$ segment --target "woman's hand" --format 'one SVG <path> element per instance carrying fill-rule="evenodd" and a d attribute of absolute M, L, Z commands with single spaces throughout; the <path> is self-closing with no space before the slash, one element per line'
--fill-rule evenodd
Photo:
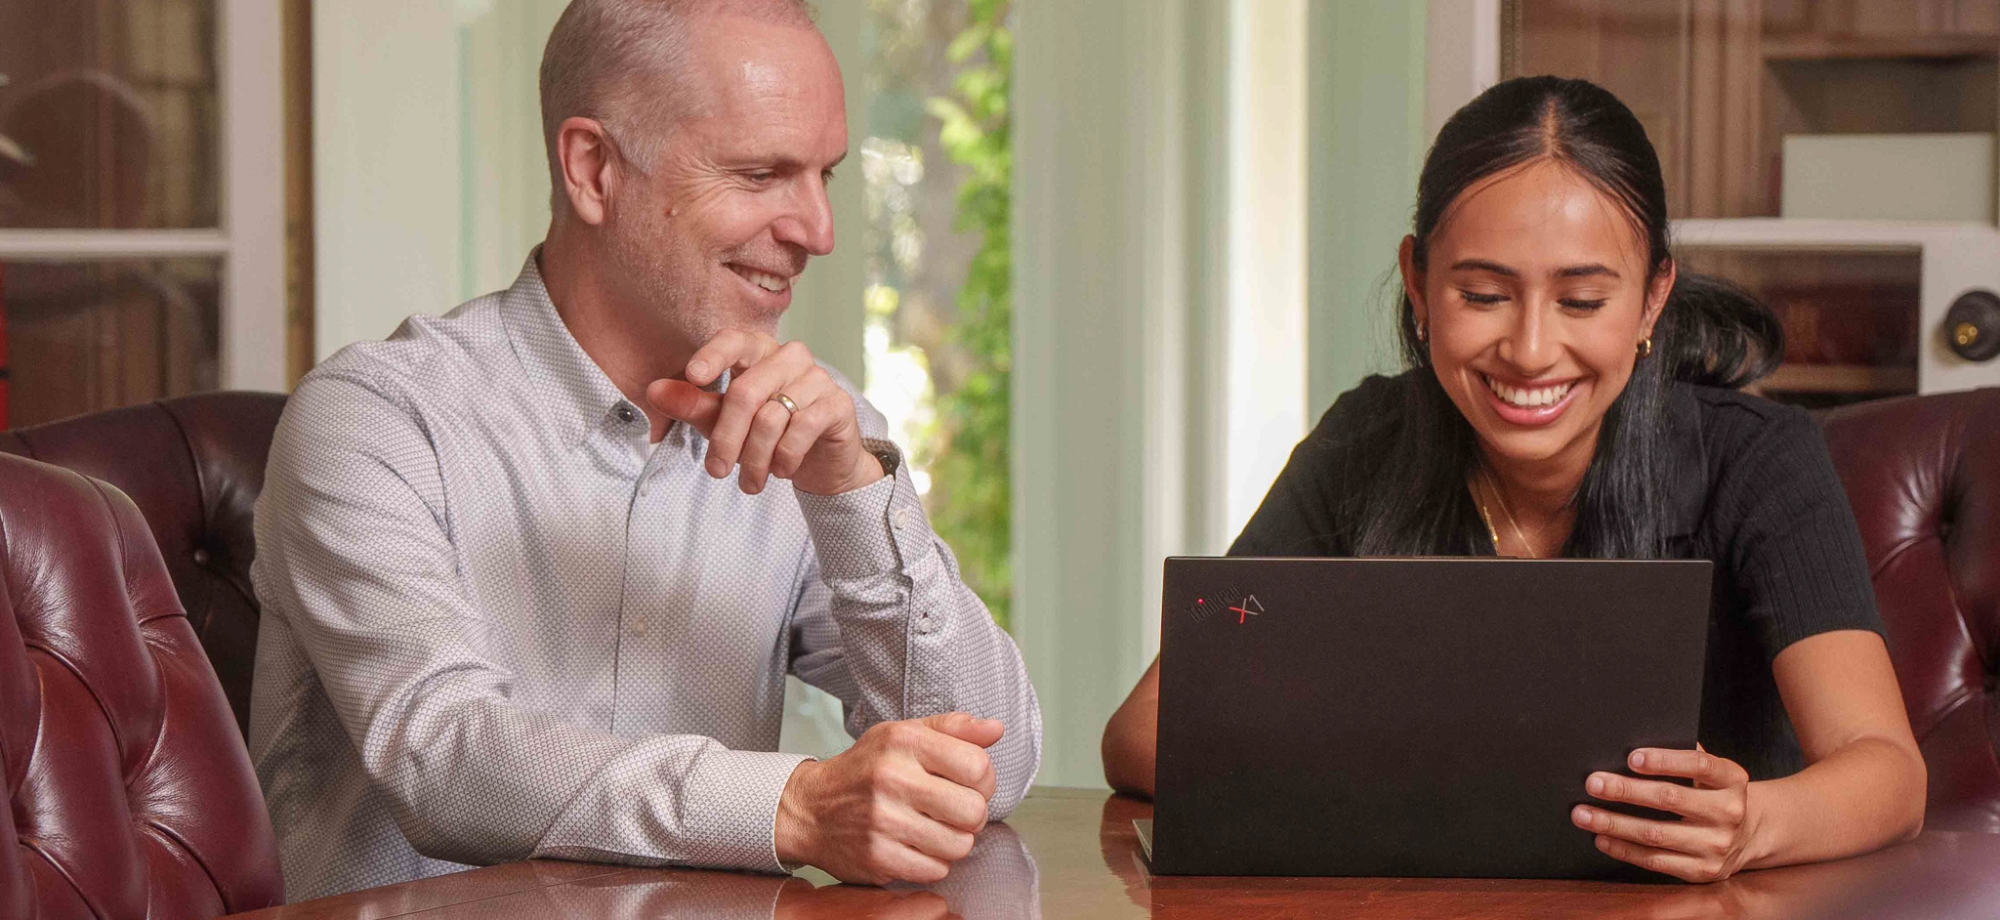
<path fill-rule="evenodd" d="M 1616 859 L 1691 882 L 1712 882 L 1730 877 L 1752 860 L 1758 817 L 1747 771 L 1736 763 L 1698 749 L 1693 751 L 1646 748 L 1633 751 L 1627 761 L 1634 773 L 1692 779 L 1694 788 L 1670 782 L 1635 778 L 1602 772 L 1589 775 L 1585 790 L 1594 798 L 1637 805 L 1680 815 L 1680 821 L 1649 820 L 1586 805 L 1574 807 L 1571 820 L 1579 827 L 1596 833 L 1596 847 Z"/>

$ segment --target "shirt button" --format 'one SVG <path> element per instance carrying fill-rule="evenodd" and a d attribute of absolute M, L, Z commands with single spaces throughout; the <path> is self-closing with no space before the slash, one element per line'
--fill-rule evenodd
<path fill-rule="evenodd" d="M 892 522 L 897 529 L 908 530 L 913 528 L 915 521 L 915 514 L 908 508 L 897 508 L 892 515 Z"/>
<path fill-rule="evenodd" d="M 627 630 L 628 634 L 636 637 L 645 635 L 647 631 L 646 620 L 641 617 L 635 617 L 628 620 Z"/>
<path fill-rule="evenodd" d="M 615 409 L 615 413 L 621 422 L 630 423 L 635 419 L 635 414 L 631 407 L 624 405 L 620 405 Z"/>

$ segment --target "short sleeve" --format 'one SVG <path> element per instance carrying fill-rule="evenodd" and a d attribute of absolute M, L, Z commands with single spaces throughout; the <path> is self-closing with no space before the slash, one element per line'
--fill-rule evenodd
<path fill-rule="evenodd" d="M 1768 412 L 1736 407 L 1719 409 L 1725 416 L 1715 441 L 1739 445 L 1721 456 L 1710 509 L 1714 520 L 1734 523 L 1722 531 L 1715 558 L 1723 564 L 1768 662 L 1796 641 L 1825 632 L 1849 629 L 1882 632 L 1866 558 L 1854 516 L 1818 427 L 1802 410 L 1774 407 Z"/>

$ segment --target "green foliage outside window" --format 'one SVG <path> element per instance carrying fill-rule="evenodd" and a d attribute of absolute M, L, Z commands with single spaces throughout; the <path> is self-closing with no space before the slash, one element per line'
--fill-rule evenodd
<path fill-rule="evenodd" d="M 910 456 L 913 478 L 938 533 L 954 549 L 964 578 L 1005 628 L 1011 602 L 1010 425 L 1011 313 L 1009 97 L 1013 49 L 1006 0 L 867 0 L 865 87 L 869 100 L 860 158 L 867 202 L 865 327 L 866 391 Z"/>
<path fill-rule="evenodd" d="M 1008 626 L 1012 592 L 1011 557 L 1010 373 L 1011 369 L 1011 155 L 1009 106 L 1013 47 L 1006 0 L 967 0 L 968 23 L 948 47 L 948 60 L 960 67 L 950 95 L 929 99 L 925 109 L 940 122 L 939 143 L 949 158 L 967 170 L 957 193 L 953 230 L 978 235 L 980 243 L 957 295 L 958 319 L 947 336 L 968 357 L 967 370 L 954 391 L 938 393 L 936 404 L 941 450 L 931 463 L 932 480 L 949 485 L 949 500 L 936 503 L 930 511 L 935 529 L 956 551 L 966 583 L 980 594 L 1001 626 Z"/>

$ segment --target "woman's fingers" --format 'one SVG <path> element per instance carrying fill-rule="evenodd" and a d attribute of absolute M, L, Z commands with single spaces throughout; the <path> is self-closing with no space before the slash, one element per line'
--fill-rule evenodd
<path fill-rule="evenodd" d="M 1724 826 L 1736 826 L 1742 821 L 1742 797 L 1727 791 L 1697 788 L 1666 781 L 1638 779 L 1605 772 L 1590 775 L 1585 785 L 1586 792 L 1596 798 L 1642 806 Z"/>
<path fill-rule="evenodd" d="M 1592 797 L 1604 800 L 1633 804 L 1686 816 L 1694 814 L 1701 803 L 1696 793 L 1702 792 L 1680 784 L 1655 780 L 1637 779 L 1609 773 L 1596 773 L 1587 778 L 1585 789 Z"/>
<path fill-rule="evenodd" d="M 1609 835 L 1599 834 L 1595 839 L 1597 849 L 1616 859 L 1652 871 L 1697 883 L 1712 882 L 1727 877 L 1726 868 L 1720 859 L 1704 858 L 1662 849 L 1649 847 Z"/>
<path fill-rule="evenodd" d="M 1597 799 L 1626 803 L 1680 815 L 1681 821 L 1663 821 L 1634 817 L 1587 805 L 1574 807 L 1571 818 L 1578 827 L 1594 832 L 1599 849 L 1622 861 L 1690 881 L 1703 882 L 1726 878 L 1741 866 L 1747 840 L 1745 822 L 1748 809 L 1749 776 L 1739 764 L 1697 748 L 1693 751 L 1643 748 L 1631 752 L 1627 763 L 1635 773 L 1692 780 L 1693 786 L 1666 780 L 1644 779 L 1603 772 L 1590 774 L 1585 783 L 1586 792 Z"/>
<path fill-rule="evenodd" d="M 1708 753 L 1704 750 L 1678 750 L 1651 748 L 1642 748 L 1633 751 L 1628 758 L 1628 764 L 1634 772 L 1650 775 L 1680 777 L 1690 779 L 1704 787 L 1713 789 L 1745 784 L 1750 780 L 1746 771 L 1734 761 Z"/>
<path fill-rule="evenodd" d="M 1699 856 L 1719 855 L 1727 850 L 1728 838 L 1713 828 L 1693 823 L 1652 820 L 1622 814 L 1602 808 L 1580 805 L 1572 809 L 1572 821 L 1577 827 L 1651 848 Z"/>

